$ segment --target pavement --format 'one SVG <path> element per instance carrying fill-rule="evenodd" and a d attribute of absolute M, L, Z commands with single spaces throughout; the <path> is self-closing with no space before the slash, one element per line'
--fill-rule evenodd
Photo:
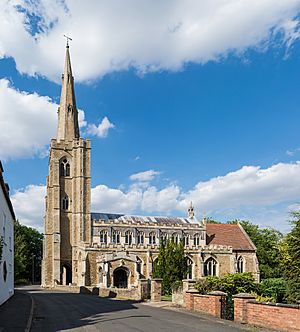
<path fill-rule="evenodd" d="M 25 332 L 23 331 L 29 332 L 30 328 L 33 311 L 33 303 L 31 295 L 27 293 L 21 291 L 15 290 L 15 294 L 10 299 L 0 306 L 0 332 L 16 332 L 20 331 Z"/>
<path fill-rule="evenodd" d="M 60 331 L 86 331 L 125 332 L 138 331 L 142 332 L 177 331 L 192 332 L 196 331 L 207 332 L 215 332 L 268 331 L 264 329 L 253 328 L 208 316 L 189 312 L 184 309 L 171 307 L 170 302 L 165 301 L 153 303 L 149 302 L 141 303 L 132 301 L 102 298 L 96 296 L 84 294 L 77 294 L 60 291 L 44 290 L 39 287 L 28 287 L 17 290 L 12 298 L 0 307 L 0 332 L 21 331 L 30 332 L 41 331 L 45 332 Z"/>

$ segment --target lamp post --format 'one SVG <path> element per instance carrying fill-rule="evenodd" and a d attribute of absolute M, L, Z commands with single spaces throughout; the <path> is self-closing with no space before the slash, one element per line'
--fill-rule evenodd
<path fill-rule="evenodd" d="M 35 281 L 34 280 L 34 271 L 35 273 L 34 268 L 34 261 L 35 255 L 32 255 L 32 285 L 33 285 Z"/>

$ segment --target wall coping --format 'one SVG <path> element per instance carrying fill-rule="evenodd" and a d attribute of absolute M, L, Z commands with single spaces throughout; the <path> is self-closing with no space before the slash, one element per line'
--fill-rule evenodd
<path fill-rule="evenodd" d="M 255 299 L 255 296 L 251 294 L 247 293 L 240 293 L 235 295 L 234 294 L 233 298 L 237 298 L 248 299 Z"/>
<path fill-rule="evenodd" d="M 280 303 L 264 302 L 253 301 L 249 301 L 248 303 L 255 304 L 257 304 L 269 306 L 281 307 L 295 309 L 300 309 L 300 305 L 296 304 L 290 304 Z"/>
<path fill-rule="evenodd" d="M 164 280 L 161 278 L 154 278 L 156 279 L 152 279 L 152 281 L 161 282 Z"/>
<path fill-rule="evenodd" d="M 186 293 L 199 294 L 199 291 L 195 289 L 190 289 L 186 291 Z"/>
<path fill-rule="evenodd" d="M 206 295 L 221 296 L 227 296 L 227 293 L 226 293 L 222 291 L 212 291 L 210 292 Z"/>

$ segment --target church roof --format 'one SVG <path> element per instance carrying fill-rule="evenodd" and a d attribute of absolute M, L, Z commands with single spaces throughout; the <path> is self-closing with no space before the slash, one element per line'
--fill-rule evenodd
<path fill-rule="evenodd" d="M 92 211 L 91 215 L 91 219 L 94 220 L 104 220 L 106 221 L 113 220 L 122 222 L 123 221 L 127 222 L 143 224 L 144 223 L 155 223 L 159 224 L 180 225 L 189 224 L 193 224 L 188 218 L 170 217 L 163 216 L 165 217 L 149 216 L 137 216 L 121 214 L 101 213 L 93 213 Z"/>
<path fill-rule="evenodd" d="M 242 227 L 238 224 L 206 224 L 207 240 L 207 245 L 222 245 L 231 246 L 235 250 L 256 250 L 255 246 L 247 234 Z"/>

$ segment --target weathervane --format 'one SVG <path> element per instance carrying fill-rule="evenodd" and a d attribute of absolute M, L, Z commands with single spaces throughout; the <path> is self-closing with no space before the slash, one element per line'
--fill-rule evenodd
<path fill-rule="evenodd" d="M 67 42 L 66 48 L 67 47 L 69 47 L 69 40 L 72 41 L 72 38 L 71 38 L 64 34 L 63 36 L 66 38 Z"/>

